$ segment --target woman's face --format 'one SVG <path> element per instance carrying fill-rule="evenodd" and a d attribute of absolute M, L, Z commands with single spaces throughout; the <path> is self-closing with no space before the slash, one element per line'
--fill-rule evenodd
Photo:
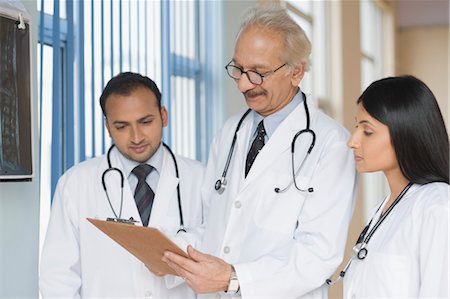
<path fill-rule="evenodd" d="M 356 128 L 348 142 L 347 145 L 353 150 L 358 172 L 369 172 L 382 171 L 386 173 L 394 171 L 399 171 L 399 167 L 393 146 L 392 144 L 388 127 L 371 116 L 364 108 L 364 107 L 359 103 L 356 118 Z"/>

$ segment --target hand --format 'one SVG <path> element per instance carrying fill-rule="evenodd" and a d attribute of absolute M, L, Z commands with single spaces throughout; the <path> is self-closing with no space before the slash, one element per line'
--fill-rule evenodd
<path fill-rule="evenodd" d="M 190 245 L 187 248 L 188 255 L 192 260 L 168 251 L 165 252 L 162 260 L 168 264 L 178 275 L 182 277 L 191 288 L 197 293 L 213 293 L 227 290 L 231 272 L 231 265 L 220 259 L 211 255 L 205 254 L 196 250 Z"/>

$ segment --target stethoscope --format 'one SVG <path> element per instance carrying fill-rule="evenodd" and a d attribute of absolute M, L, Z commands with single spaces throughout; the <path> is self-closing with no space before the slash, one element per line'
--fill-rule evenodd
<path fill-rule="evenodd" d="M 111 221 L 129 224 L 133 224 L 137 222 L 132 217 L 129 219 L 121 219 L 123 201 L 124 176 L 122 171 L 116 167 L 112 167 L 110 156 L 111 151 L 116 146 L 113 143 L 108 150 L 107 155 L 108 169 L 105 170 L 102 175 L 102 182 L 103 188 L 106 194 L 108 202 L 115 217 L 116 218 L 107 218 L 107 221 Z M 111 172 L 116 172 L 120 175 L 121 185 L 121 201 L 120 206 L 119 215 L 117 215 L 113 207 L 109 197 L 105 180 L 105 175 Z M 181 202 L 180 184 L 178 181 L 177 188 L 178 209 L 179 211 L 180 225 L 177 233 L 182 232 L 186 232 L 184 225 L 183 214 Z M 179 182 L 179 172 L 177 162 L 175 156 L 171 150 L 169 146 L 162 142 L 162 144 L 169 152 L 173 160 L 176 176 Z"/>
<path fill-rule="evenodd" d="M 393 209 L 404 196 L 412 185 L 412 183 L 408 183 L 408 184 L 397 197 L 392 204 L 385 213 L 381 215 L 373 227 L 369 230 L 370 227 L 375 216 L 368 223 L 359 236 L 354 247 L 352 249 L 352 256 L 342 271 L 340 271 L 339 276 L 333 281 L 331 278 L 326 280 L 326 283 L 331 286 L 338 282 L 339 280 L 343 279 L 352 262 L 355 258 L 359 260 L 363 260 L 367 257 L 368 253 L 367 245 L 370 240 L 375 232 L 381 224 L 386 218 Z M 380 205 L 375 214 L 376 216 L 382 205 Z"/>
<path fill-rule="evenodd" d="M 304 189 L 299 187 L 296 181 L 296 177 L 302 168 L 304 164 L 315 145 L 316 135 L 314 131 L 310 127 L 310 116 L 305 94 L 302 91 L 303 101 L 304 107 L 306 115 L 306 128 L 297 132 L 292 140 L 291 147 L 292 181 L 284 188 L 277 187 L 273 188 L 275 193 L 282 193 L 289 189 L 293 183 L 297 190 L 304 192 L 312 192 L 315 190 L 311 187 Z M 230 165 L 231 160 L 234 150 L 237 138 L 237 134 L 243 122 L 246 117 L 251 111 L 249 108 L 243 115 L 239 121 L 235 130 L 234 134 L 227 158 L 223 172 L 221 178 L 216 181 L 214 188 L 219 193 L 223 193 L 227 184 L 226 176 Z M 300 135 L 305 133 L 310 134 L 312 138 L 309 149 L 307 151 L 306 155 L 302 161 L 299 168 L 295 172 L 295 144 L 297 139 Z"/>

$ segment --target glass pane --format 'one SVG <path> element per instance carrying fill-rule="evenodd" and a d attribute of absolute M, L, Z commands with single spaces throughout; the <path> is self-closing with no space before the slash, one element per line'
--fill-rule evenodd
<path fill-rule="evenodd" d="M 380 47 L 380 40 L 379 38 L 382 34 L 383 26 L 381 9 L 372 1 L 362 1 L 360 6 L 361 28 L 361 46 L 362 52 L 368 55 L 374 56 Z"/>
<path fill-rule="evenodd" d="M 306 20 L 300 16 L 296 14 L 291 11 L 288 11 L 289 14 L 297 24 L 299 24 L 301 27 L 305 32 L 309 39 L 311 39 L 312 33 L 312 27 L 311 23 Z"/>
<path fill-rule="evenodd" d="M 195 58 L 195 43 L 197 35 L 195 29 L 195 1 L 175 1 L 171 7 L 173 11 L 171 11 L 171 23 L 173 30 L 171 39 L 173 52 L 178 55 L 193 59 Z"/>
<path fill-rule="evenodd" d="M 291 0 L 289 1 L 288 1 L 291 5 L 295 7 L 305 14 L 310 15 L 312 12 L 312 5 L 311 0 Z"/>
<path fill-rule="evenodd" d="M 161 10 L 159 1 L 147 1 L 147 18 L 146 16 L 147 24 L 147 30 L 145 39 L 146 45 L 146 53 L 145 57 L 147 60 L 147 75 L 152 79 L 153 79 L 160 89 L 162 88 L 161 67 L 161 61 L 162 63 L 161 54 L 161 16 L 160 12 Z"/>
<path fill-rule="evenodd" d="M 311 42 L 312 32 L 312 27 L 311 23 L 306 20 L 302 17 L 293 12 L 288 10 L 288 13 L 297 24 L 299 24 L 302 29 L 303 29 L 310 40 Z M 308 93 L 313 93 L 312 86 L 313 88 L 313 81 L 312 83 L 313 75 L 313 71 L 311 67 L 311 71 L 305 74 L 300 86 L 303 92 Z"/>
<path fill-rule="evenodd" d="M 363 58 L 361 64 L 361 90 L 363 90 L 369 86 L 371 82 L 375 81 L 375 67 L 373 61 L 370 60 L 366 58 Z"/>
<path fill-rule="evenodd" d="M 174 152 L 188 157 L 194 159 L 196 158 L 196 127 L 195 122 L 196 118 L 195 107 L 195 80 L 182 77 L 172 77 L 171 81 L 172 85 L 172 99 L 169 114 L 169 126 L 172 136 L 172 147 Z"/>
<path fill-rule="evenodd" d="M 313 8 L 314 19 L 313 34 L 311 40 L 313 47 L 311 72 L 313 76 L 313 95 L 319 100 L 329 100 L 330 96 L 329 92 L 330 76 L 329 68 L 330 70 L 329 47 L 329 37 L 327 29 L 327 23 L 328 19 L 327 14 L 327 1 L 316 1 L 313 3 L 314 9 Z"/>

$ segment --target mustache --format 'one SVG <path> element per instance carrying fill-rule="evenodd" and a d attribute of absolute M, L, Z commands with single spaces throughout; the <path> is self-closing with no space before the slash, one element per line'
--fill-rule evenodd
<path fill-rule="evenodd" d="M 244 96 L 254 97 L 255 96 L 265 95 L 263 96 L 267 95 L 267 92 L 263 90 L 259 91 L 251 90 L 249 90 L 243 93 Z"/>

